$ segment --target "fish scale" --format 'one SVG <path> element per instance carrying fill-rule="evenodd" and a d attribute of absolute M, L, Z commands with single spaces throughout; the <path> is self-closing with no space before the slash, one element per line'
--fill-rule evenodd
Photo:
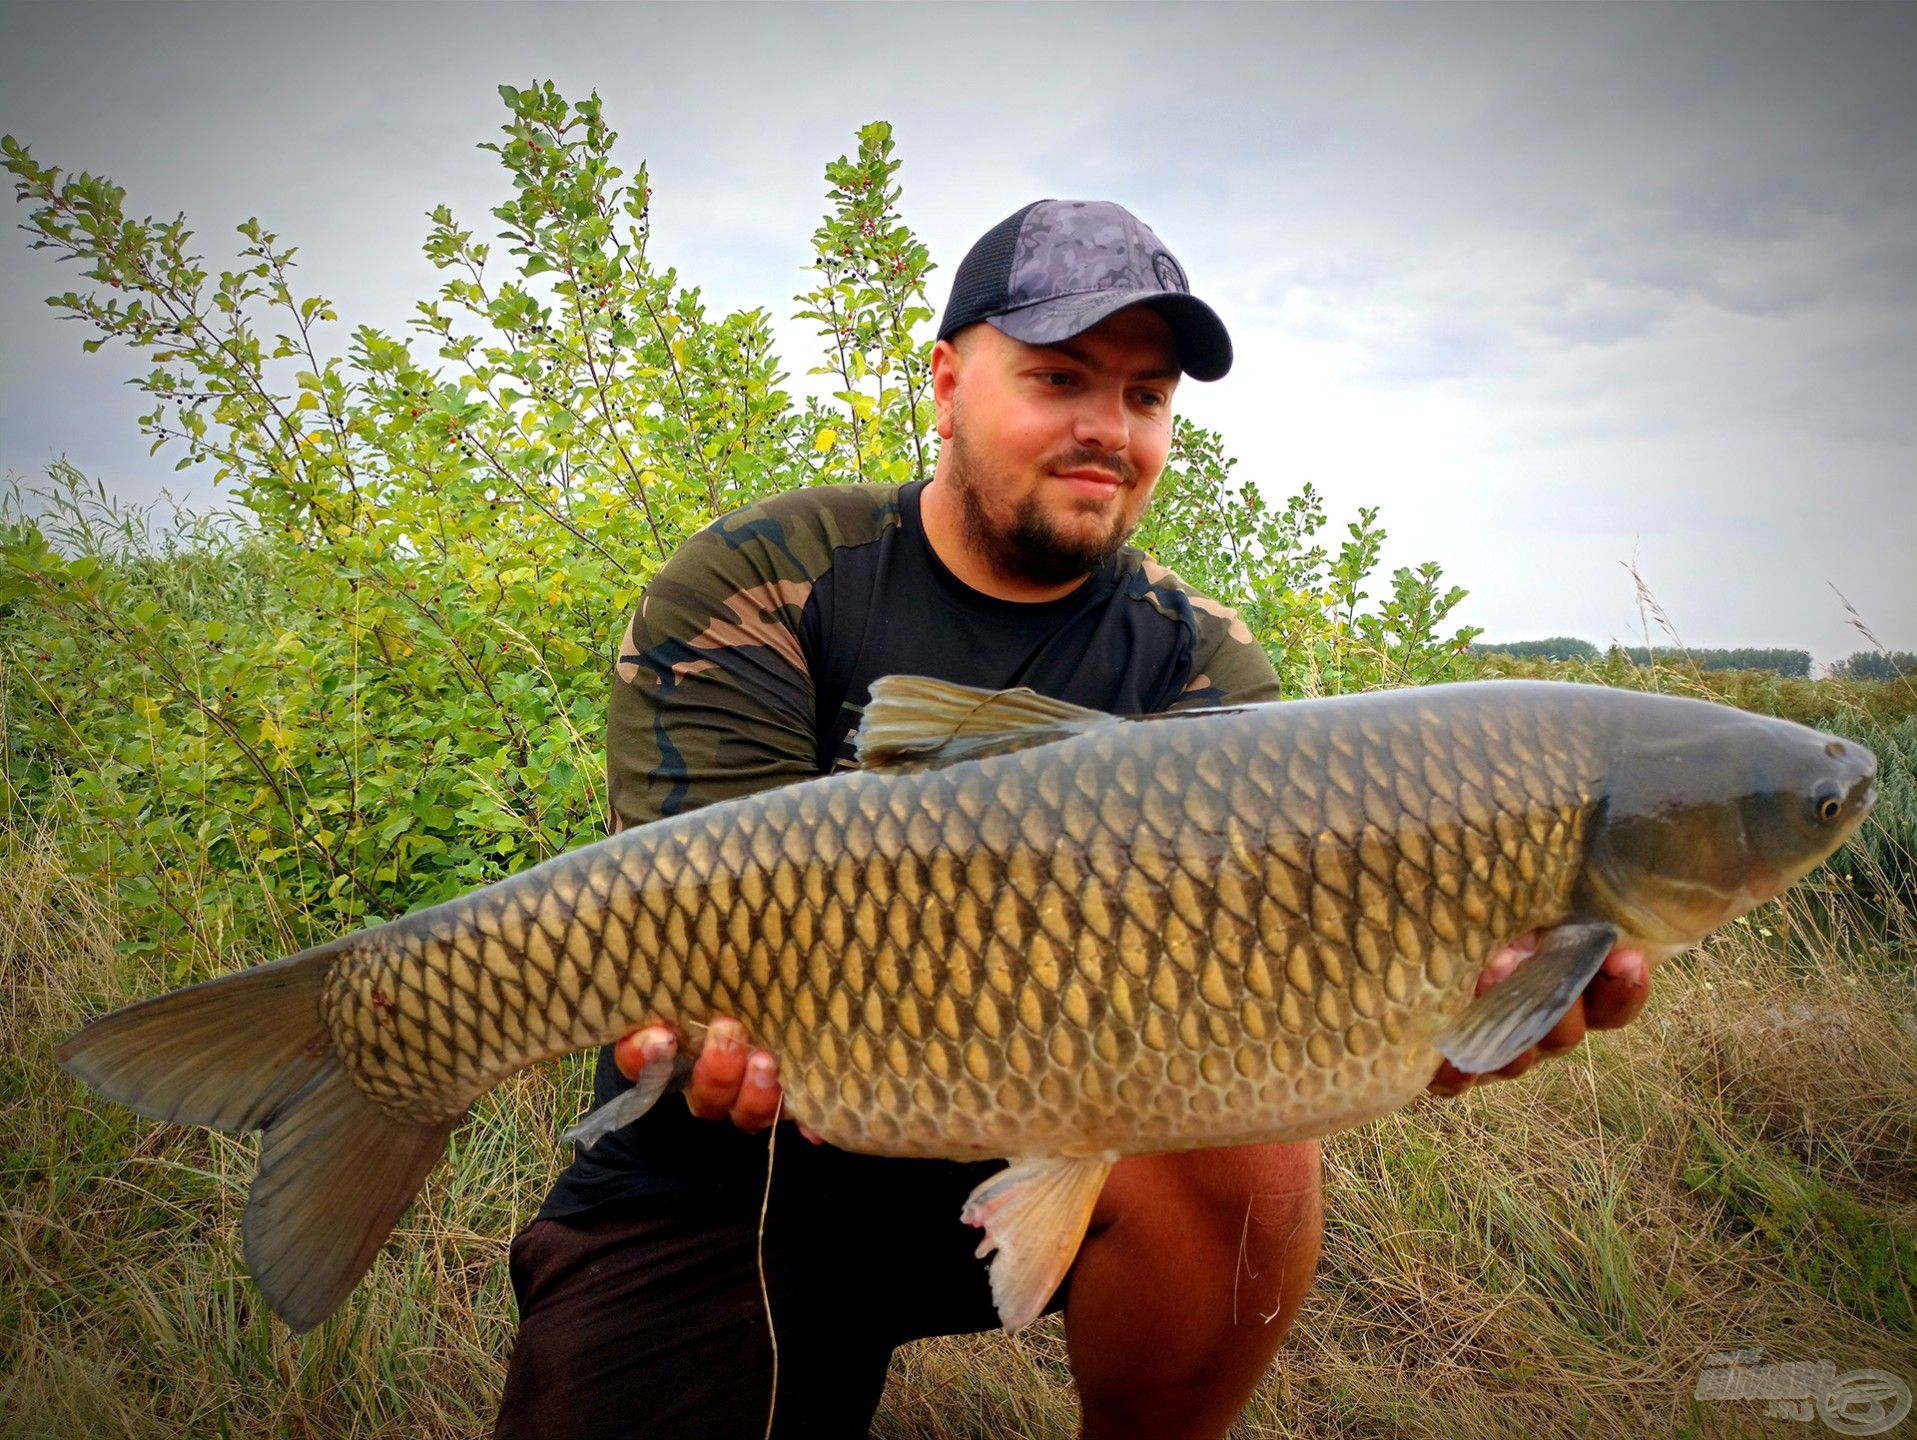
<path fill-rule="evenodd" d="M 293 956 L 103 1016 L 60 1047 L 64 1065 L 114 1098 L 167 1119 L 266 1133 L 244 1224 L 248 1265 L 275 1311 L 302 1330 L 322 1321 L 352 1289 L 473 1100 L 522 1067 L 668 1019 L 694 1040 L 714 1017 L 731 1016 L 778 1059 L 787 1113 L 833 1144 L 877 1154 L 1015 1160 L 975 1191 L 960 1217 L 985 1229 L 994 1300 L 1008 1327 L 1037 1315 L 1070 1264 L 1110 1164 L 1118 1155 L 1326 1135 L 1400 1106 L 1424 1089 L 1443 1056 L 1470 1072 L 1500 1069 L 1550 1030 L 1619 942 L 1662 958 L 1768 897 L 1827 857 L 1871 808 L 1874 758 L 1838 737 L 1700 702 L 1536 682 L 1489 683 L 1118 720 L 1040 697 L 896 677 L 876 684 L 861 726 L 862 770 L 726 802 L 626 831 L 469 895 Z M 671 1079 L 665 1061 L 571 1132 L 583 1144 L 654 1103 Z M 1476 983 L 1495 947 L 1527 929 L 1541 932 L 1536 958 L 1481 998 Z"/>

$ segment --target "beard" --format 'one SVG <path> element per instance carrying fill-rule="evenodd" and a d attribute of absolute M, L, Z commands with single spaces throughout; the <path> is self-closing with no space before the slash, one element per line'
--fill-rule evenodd
<path fill-rule="evenodd" d="M 993 486 L 983 483 L 995 473 L 989 462 L 962 442 L 962 430 L 956 426 L 947 446 L 950 454 L 949 473 L 968 543 L 1000 574 L 1040 585 L 1059 585 L 1089 575 L 1118 552 L 1135 528 L 1136 520 L 1128 521 L 1115 500 L 1104 504 L 1088 498 L 1073 502 L 1076 512 L 1090 517 L 1108 511 L 1110 520 L 1102 526 L 1065 528 L 1057 523 L 1035 494 L 1027 494 L 1017 505 L 1008 523 L 988 513 L 983 496 Z M 1040 466 L 1047 473 L 1090 465 L 1112 473 L 1125 485 L 1137 484 L 1136 470 L 1119 457 L 1088 450 L 1075 450 Z"/>

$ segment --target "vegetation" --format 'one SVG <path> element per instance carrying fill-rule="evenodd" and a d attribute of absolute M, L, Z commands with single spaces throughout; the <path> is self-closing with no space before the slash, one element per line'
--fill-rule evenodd
<path fill-rule="evenodd" d="M 612 646 L 643 584 L 677 543 L 720 512 L 783 486 L 924 474 L 931 461 L 923 327 L 930 258 L 903 223 L 890 128 L 874 123 L 827 170 L 828 202 L 798 313 L 817 326 L 829 399 L 793 399 L 763 309 L 718 316 L 652 251 L 646 171 L 622 174 L 598 100 L 502 86 L 508 119 L 494 150 L 510 185 L 490 243 L 437 207 L 425 247 L 444 280 L 403 337 L 339 326 L 331 302 L 297 289 L 293 247 L 249 220 L 231 270 L 200 260 L 185 222 L 133 219 L 108 180 L 46 168 L 10 137 L 3 150 L 40 245 L 76 262 L 89 285 L 53 303 L 140 358 L 154 446 L 215 467 L 234 502 L 220 517 L 130 514 L 70 469 L 0 511 L 0 976 L 11 1021 L 0 1044 L 0 1436 L 473 1434 L 486 1429 L 512 1327 L 503 1251 L 558 1167 L 554 1142 L 587 1093 L 578 1060 L 522 1074 L 486 1099 L 343 1314 L 298 1341 L 261 1309 L 240 1264 L 236 1226 L 254 1166 L 251 1142 L 150 1124 L 73 1086 L 52 1064 L 51 1047 L 92 1013 L 464 891 L 601 833 L 600 728 Z M 1417 1108 L 1331 1142 L 1324 1275 L 1243 1434 L 1704 1434 L 1745 1420 L 1688 1400 L 1703 1354 L 1748 1345 L 1917 1376 L 1910 1293 L 1917 1225 L 1917 1000 L 1910 983 L 1917 814 L 1917 682 L 1805 681 L 1575 655 L 1556 661 L 1479 658 L 1449 618 L 1464 595 L 1429 562 L 1374 579 L 1383 531 L 1369 508 L 1327 539 L 1325 504 L 1309 485 L 1278 503 L 1236 478 L 1221 437 L 1185 423 L 1140 545 L 1243 613 L 1295 694 L 1508 673 L 1703 693 L 1866 737 L 1884 760 L 1883 804 L 1844 862 L 1664 972 L 1649 1016 L 1516 1084 Z M 888 1437 L 1073 1432 L 1056 1322 L 1022 1336 L 927 1342 L 901 1354 L 879 1423 Z"/>
<path fill-rule="evenodd" d="M 711 317 L 696 290 L 651 255 L 647 172 L 623 175 L 597 97 L 572 105 L 548 85 L 501 89 L 509 120 L 494 144 L 513 197 L 493 210 L 501 243 L 482 242 L 442 205 L 432 211 L 425 253 L 446 278 L 402 338 L 357 326 L 341 356 L 324 350 L 335 307 L 295 287 L 294 249 L 253 219 L 240 226 L 239 264 L 214 278 L 184 222 L 132 219 L 110 181 L 44 167 L 10 136 L 3 149 L 41 247 L 77 261 L 94 288 L 55 297 L 57 307 L 142 357 L 153 445 L 211 465 L 235 497 L 234 519 L 157 525 L 117 512 L 77 475 L 57 471 L 50 491 L 0 514 L 0 605 L 9 606 L 9 811 L 68 819 L 75 863 L 112 880 L 142 941 L 213 966 L 228 926 L 266 927 L 274 950 L 454 895 L 602 834 L 600 730 L 612 648 L 645 581 L 680 541 L 719 514 L 777 488 L 842 480 L 902 481 L 929 466 L 925 279 L 932 262 L 901 220 L 890 127 L 873 123 L 827 171 L 829 205 L 798 314 L 817 324 L 834 390 L 830 404 L 788 396 L 764 310 Z M 1199 585 L 1237 596 L 1299 692 L 1451 674 L 1460 636 L 1440 640 L 1440 623 L 1462 597 L 1431 564 L 1398 573 L 1382 604 L 1366 603 L 1383 531 L 1365 510 L 1335 556 L 1314 542 L 1326 512 L 1308 488 L 1272 515 L 1250 487 L 1233 487 L 1219 437 L 1183 425 L 1162 515 L 1142 541 Z M 1223 522 L 1197 540 L 1200 513 Z"/>
<path fill-rule="evenodd" d="M 1789 678 L 1810 678 L 1812 658 L 1808 651 L 1776 648 L 1697 649 L 1677 646 L 1665 652 L 1639 646 L 1614 648 L 1632 664 L 1649 667 L 1675 659 L 1688 666 L 1707 671 L 1738 670 L 1764 670 Z M 1501 655 L 1516 659 L 1597 662 L 1603 654 L 1592 643 L 1569 637 L 1553 637 L 1546 640 L 1473 644 L 1472 653 L 1481 656 Z M 1889 675 L 1845 673 L 1838 678 L 1895 678 Z"/>
<path fill-rule="evenodd" d="M 1917 675 L 1917 652 L 1901 651 L 1885 651 L 1880 649 L 1854 652 L 1831 667 L 1832 678 L 1866 681 L 1885 681 Z"/>
<path fill-rule="evenodd" d="M 1254 484 L 1232 480 L 1236 460 L 1224 452 L 1220 437 L 1180 419 L 1170 460 L 1134 542 L 1205 591 L 1234 605 L 1272 657 L 1288 695 L 1332 694 L 1390 684 L 1414 684 L 1466 678 L 1474 668 L 1466 657 L 1476 628 L 1440 633 L 1467 591 L 1442 585 L 1442 568 L 1433 561 L 1393 571 L 1390 594 L 1370 608 L 1365 604 L 1385 535 L 1375 508 L 1361 508 L 1334 553 L 1319 537 L 1327 521 L 1323 501 L 1308 482 L 1280 506 L 1270 506 Z"/>
<path fill-rule="evenodd" d="M 1474 642 L 1471 648 L 1472 655 L 1500 654 L 1517 659 L 1535 659 L 1596 662 L 1603 653 L 1590 642 L 1573 637 L 1556 636 L 1544 639 L 1512 642 Z"/>

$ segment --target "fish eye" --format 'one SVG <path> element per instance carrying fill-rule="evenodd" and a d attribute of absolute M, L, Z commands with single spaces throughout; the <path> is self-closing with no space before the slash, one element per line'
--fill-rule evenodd
<path fill-rule="evenodd" d="M 1835 820 L 1842 811 L 1842 800 L 1840 788 L 1833 781 L 1825 780 L 1818 784 L 1811 795 L 1811 807 L 1817 819 L 1827 822 Z"/>

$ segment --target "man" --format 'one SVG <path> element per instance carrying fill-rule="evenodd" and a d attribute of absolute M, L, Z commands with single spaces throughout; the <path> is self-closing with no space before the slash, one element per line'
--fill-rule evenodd
<path fill-rule="evenodd" d="M 961 263 L 931 362 L 941 448 L 934 477 L 900 487 L 828 487 L 783 495 L 723 518 L 676 553 L 648 590 L 622 644 L 609 722 L 610 795 L 617 827 L 845 767 L 869 684 L 886 673 L 916 673 L 992 688 L 1018 685 L 1123 714 L 1278 698 L 1275 672 L 1233 614 L 1123 546 L 1148 502 L 1172 441 L 1171 401 L 1181 378 L 1219 379 L 1232 362 L 1228 334 L 1154 233 L 1114 204 L 1043 201 L 1024 207 L 985 235 Z M 965 1196 L 995 1165 L 854 1156 L 783 1134 L 770 1154 L 765 1136 L 780 1108 L 776 1060 L 719 1017 L 702 1038 L 684 1106 L 668 1102 L 575 1160 L 512 1249 L 521 1318 L 497 1434 L 758 1436 L 765 1431 L 777 1343 L 777 1434 L 863 1436 L 895 1345 L 914 1338 L 996 1325 L 975 1232 L 957 1220 Z M 1076 1261 L 1057 1296 L 1088 1436 L 1221 1436 L 1267 1366 L 1311 1283 L 1320 1241 L 1317 1145 L 1296 1143 L 1127 1158 L 1113 1168 Z M 1621 952 L 1549 1038 L 1505 1073 L 1577 1044 L 1585 1024 L 1623 1024 L 1648 993 L 1642 957 Z M 605 1104 L 647 1065 L 669 1064 L 680 1037 L 651 1026 L 601 1055 L 596 1101 Z M 1522 946 L 1495 956 L 1482 984 L 1508 974 Z M 1453 1094 L 1470 1082 L 1447 1067 L 1433 1087 Z"/>

